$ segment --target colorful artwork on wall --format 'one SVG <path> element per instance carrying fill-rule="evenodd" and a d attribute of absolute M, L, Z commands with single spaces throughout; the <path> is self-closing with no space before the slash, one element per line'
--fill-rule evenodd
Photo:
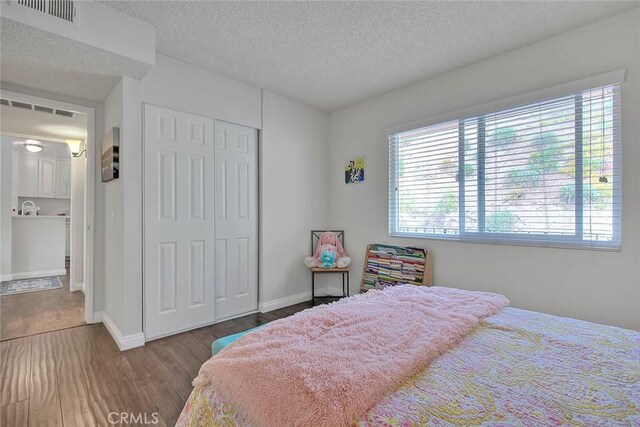
<path fill-rule="evenodd" d="M 350 159 L 346 162 L 344 170 L 346 184 L 360 183 L 365 181 L 365 157 L 355 157 L 357 158 Z"/>

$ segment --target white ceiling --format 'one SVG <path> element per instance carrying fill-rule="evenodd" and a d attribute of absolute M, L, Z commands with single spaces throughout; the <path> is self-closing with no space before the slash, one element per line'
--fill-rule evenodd
<path fill-rule="evenodd" d="M 73 118 L 61 116 L 49 113 L 2 105 L 0 108 L 0 129 L 3 135 L 12 134 L 12 135 L 19 134 L 45 140 L 86 139 L 86 115 L 82 114 L 77 114 Z"/>
<path fill-rule="evenodd" d="M 155 25 L 157 29 L 157 52 L 253 85 L 274 91 L 327 111 L 338 109 L 388 91 L 543 39 L 639 6 L 639 2 L 594 1 L 430 2 L 201 2 L 170 1 L 101 1 L 109 6 Z"/>

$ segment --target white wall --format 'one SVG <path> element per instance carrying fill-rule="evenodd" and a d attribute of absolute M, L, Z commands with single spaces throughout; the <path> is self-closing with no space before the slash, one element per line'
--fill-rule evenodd
<path fill-rule="evenodd" d="M 142 317 L 142 184 L 141 102 L 140 82 L 128 77 L 123 76 L 105 101 L 104 134 L 112 127 L 119 127 L 119 151 L 120 173 L 119 178 L 100 185 L 104 188 L 104 206 L 105 210 L 104 235 L 104 289 L 105 303 L 103 317 L 111 333 L 121 347 L 143 345 L 141 335 L 143 326 Z"/>
<path fill-rule="evenodd" d="M 103 259 L 97 261 L 104 266 L 104 312 L 121 332 L 122 331 L 123 321 L 123 278 L 122 274 L 123 232 L 122 221 L 123 199 L 122 195 L 123 179 L 116 179 L 109 182 L 96 184 L 103 188 L 104 204 L 103 255 Z M 101 153 L 101 145 L 104 134 L 112 127 L 122 127 L 123 119 L 123 83 L 121 79 L 105 101 L 104 106 L 104 126 L 103 131 L 97 139 L 97 152 Z"/>
<path fill-rule="evenodd" d="M 11 138 L 2 137 L 0 143 L 0 280 L 10 280 L 12 269 L 11 247 L 12 235 L 12 189 L 13 169 L 12 165 L 13 159 L 13 147 Z"/>
<path fill-rule="evenodd" d="M 639 146 L 640 123 L 640 10 L 636 10 L 623 14 L 380 96 L 330 115 L 330 217 L 332 227 L 345 227 L 354 260 L 352 287 L 358 289 L 366 244 L 372 242 L 386 242 L 423 246 L 433 251 L 435 284 L 500 292 L 509 297 L 513 306 L 640 330 L 640 191 Z M 387 233 L 388 183 L 388 147 L 385 128 L 556 85 L 620 68 L 628 70 L 622 93 L 623 129 L 623 247 L 622 252 L 612 252 L 490 245 L 431 240 L 390 238 Z M 345 185 L 343 181 L 343 162 L 353 155 L 365 155 L 367 159 L 367 181 L 359 185 Z"/>
<path fill-rule="evenodd" d="M 141 333 L 143 325 L 142 314 L 143 299 L 142 276 L 142 131 L 141 104 L 141 82 L 124 76 L 122 80 L 123 96 L 123 120 L 120 131 L 120 177 L 123 187 L 122 191 L 123 215 L 122 221 L 123 245 L 121 249 L 122 267 L 122 293 L 123 315 L 121 331 L 125 337 Z"/>
<path fill-rule="evenodd" d="M 310 247 L 310 230 L 327 227 L 329 189 L 327 185 L 328 152 L 327 147 L 328 114 L 268 91 L 263 91 L 263 126 L 260 143 L 260 200 L 261 206 L 260 229 L 261 236 L 260 265 L 260 306 L 266 310 L 310 299 L 311 280 L 309 271 L 303 263 L 304 256 L 309 255 Z M 285 302 L 275 302 L 284 298 Z"/>
<path fill-rule="evenodd" d="M 194 66 L 158 54 L 156 58 L 156 64 L 142 81 L 141 89 L 143 102 L 203 116 L 210 117 L 258 129 L 261 127 L 261 94 L 260 89 L 210 72 Z"/>

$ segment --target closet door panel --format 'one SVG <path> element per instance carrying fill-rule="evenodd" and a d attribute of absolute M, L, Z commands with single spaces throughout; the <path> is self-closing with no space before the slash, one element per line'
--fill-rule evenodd
<path fill-rule="evenodd" d="M 213 119 L 206 118 L 146 104 L 144 108 L 144 289 L 145 311 L 144 333 L 147 340 L 169 335 L 212 323 L 214 319 L 214 220 L 213 199 L 214 177 L 214 159 Z"/>
<path fill-rule="evenodd" d="M 257 130 L 216 120 L 215 149 L 216 180 L 215 195 L 216 282 L 216 319 L 225 319 L 256 310 L 258 301 L 258 276 L 257 272 L 258 252 L 258 222 L 257 209 L 258 197 Z"/>

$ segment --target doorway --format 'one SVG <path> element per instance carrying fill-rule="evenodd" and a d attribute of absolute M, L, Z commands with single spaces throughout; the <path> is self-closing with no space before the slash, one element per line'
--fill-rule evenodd
<path fill-rule="evenodd" d="M 93 202 L 94 162 L 87 160 L 94 158 L 94 112 L 92 108 L 9 91 L 1 91 L 2 141 L 0 160 L 2 164 L 0 234 L 3 243 L 0 249 L 0 302 L 1 306 L 0 341 L 82 325 L 93 321 Z"/>

